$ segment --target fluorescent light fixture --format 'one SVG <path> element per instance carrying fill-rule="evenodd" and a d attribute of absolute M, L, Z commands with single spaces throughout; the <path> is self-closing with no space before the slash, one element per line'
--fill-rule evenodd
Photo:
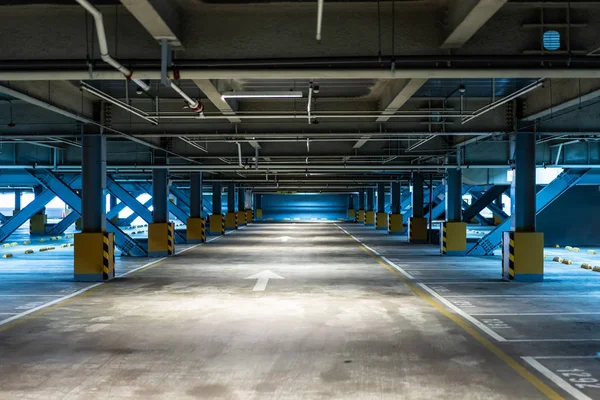
<path fill-rule="evenodd" d="M 252 92 L 248 92 L 240 91 L 238 92 L 227 92 L 222 94 L 221 97 L 224 100 L 230 98 L 292 98 L 302 98 L 302 91 L 280 91 Z"/>

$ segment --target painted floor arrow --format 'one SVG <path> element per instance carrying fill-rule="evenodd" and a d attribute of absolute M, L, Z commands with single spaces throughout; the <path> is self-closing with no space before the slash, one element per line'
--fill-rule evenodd
<path fill-rule="evenodd" d="M 249 276 L 243 279 L 256 279 L 257 281 L 252 291 L 264 291 L 270 279 L 277 279 L 282 280 L 280 279 L 286 279 L 268 270 L 261 271 L 262 272 Z"/>

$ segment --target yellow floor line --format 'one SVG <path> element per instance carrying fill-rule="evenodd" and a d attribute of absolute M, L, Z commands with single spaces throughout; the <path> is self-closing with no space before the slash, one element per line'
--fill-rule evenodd
<path fill-rule="evenodd" d="M 421 290 L 385 262 L 377 255 L 363 245 L 362 243 L 338 226 L 350 239 L 358 243 L 359 247 L 375 260 L 378 263 L 394 275 L 405 284 L 416 294 L 429 303 L 444 315 L 458 325 L 487 349 L 499 358 L 539 390 L 550 399 L 555 400 L 565 399 L 560 395 L 520 364 L 481 334 L 466 321 L 452 313 L 425 292 Z"/>

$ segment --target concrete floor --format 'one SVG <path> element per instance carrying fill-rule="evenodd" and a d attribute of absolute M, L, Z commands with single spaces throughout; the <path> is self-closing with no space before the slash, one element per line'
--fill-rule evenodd
<path fill-rule="evenodd" d="M 407 245 L 406 238 L 354 224 L 290 223 L 253 224 L 204 245 L 196 246 L 169 259 L 147 266 L 148 259 L 118 259 L 119 279 L 96 286 L 70 282 L 66 275 L 58 280 L 53 272 L 67 273 L 73 264 L 67 253 L 51 255 L 57 260 L 52 270 L 6 278 L 11 273 L 0 266 L 0 293 L 8 302 L 39 301 L 38 310 L 28 305 L 23 313 L 5 307 L 10 316 L 0 315 L 0 399 L 127 399 L 262 398 L 417 399 L 600 398 L 600 366 L 598 359 L 600 312 L 594 306 L 600 295 L 600 274 L 548 260 L 546 282 L 535 284 L 501 283 L 499 257 L 441 257 L 434 245 Z M 257 278 L 270 275 L 268 283 Z"/>

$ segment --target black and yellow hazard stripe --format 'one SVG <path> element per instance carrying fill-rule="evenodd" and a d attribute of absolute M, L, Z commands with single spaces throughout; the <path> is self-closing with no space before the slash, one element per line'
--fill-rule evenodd
<path fill-rule="evenodd" d="M 221 235 L 224 235 L 225 233 L 225 216 L 223 215 L 219 215 L 219 216 L 221 219 Z"/>
<path fill-rule="evenodd" d="M 111 262 L 115 263 L 114 262 L 114 258 L 111 257 L 109 249 L 110 245 L 109 233 L 104 232 L 103 239 L 103 270 L 102 272 L 103 280 L 108 280 L 110 276 Z"/>
<path fill-rule="evenodd" d="M 238 229 L 238 214 L 240 213 L 234 213 L 235 224 L 234 228 L 237 229 Z"/>
<path fill-rule="evenodd" d="M 508 259 L 509 269 L 509 279 L 514 279 L 515 275 L 515 270 L 514 272 L 515 264 L 514 266 L 515 257 L 514 255 L 515 251 L 515 247 L 514 236 L 515 232 L 509 232 L 509 256 L 508 254 L 509 260 Z"/>
<path fill-rule="evenodd" d="M 206 242 L 206 223 L 204 219 L 202 217 L 201 219 L 201 233 L 200 238 L 201 242 Z"/>
<path fill-rule="evenodd" d="M 442 254 L 446 254 L 447 252 L 447 229 L 445 221 L 444 223 L 442 223 L 443 228 L 442 235 Z"/>
<path fill-rule="evenodd" d="M 392 232 L 392 221 L 391 214 L 388 214 L 388 234 L 391 234 Z"/>
<path fill-rule="evenodd" d="M 167 254 L 170 256 L 174 254 L 174 223 L 170 223 L 168 224 L 167 235 Z"/>

